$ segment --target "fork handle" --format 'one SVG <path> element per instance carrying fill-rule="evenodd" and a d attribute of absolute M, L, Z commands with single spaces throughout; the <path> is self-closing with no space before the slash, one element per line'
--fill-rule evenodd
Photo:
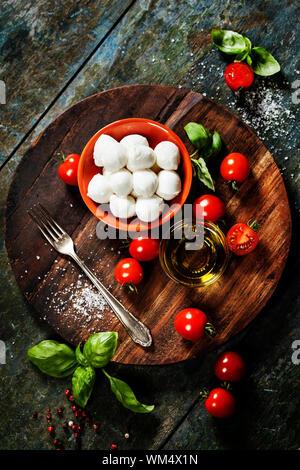
<path fill-rule="evenodd" d="M 123 306 L 102 284 L 93 273 L 78 256 L 75 251 L 71 256 L 84 272 L 103 296 L 114 312 L 124 327 L 131 338 L 135 343 L 139 344 L 144 347 L 149 347 L 152 343 L 152 339 L 151 334 L 149 329 L 130 312 L 126 309 Z"/>

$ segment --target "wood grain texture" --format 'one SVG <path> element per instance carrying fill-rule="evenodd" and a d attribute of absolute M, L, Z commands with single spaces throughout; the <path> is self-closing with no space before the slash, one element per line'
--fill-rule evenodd
<path fill-rule="evenodd" d="M 73 106 L 51 123 L 28 150 L 18 167 L 9 192 L 6 217 L 6 243 L 9 256 L 18 284 L 28 300 L 48 323 L 65 339 L 75 345 L 84 340 L 94 331 L 115 330 L 119 332 L 120 341 L 114 360 L 121 363 L 138 364 L 168 364 L 192 358 L 219 346 L 241 330 L 258 314 L 273 292 L 282 272 L 289 249 L 291 226 L 289 207 L 283 182 L 279 170 L 267 148 L 243 122 L 228 110 L 202 95 L 171 87 L 138 85 L 118 88 L 94 95 Z M 232 257 L 229 268 L 219 281 L 204 289 L 192 290 L 176 284 L 165 276 L 158 262 L 149 263 L 145 270 L 145 278 L 137 296 L 129 295 L 114 282 L 113 267 L 124 254 L 119 251 L 120 241 L 100 241 L 95 235 L 97 220 L 86 209 L 76 188 L 66 187 L 57 176 L 58 162 L 54 157 L 57 152 L 80 152 L 91 136 L 103 126 L 115 120 L 132 116 L 149 118 L 165 123 L 175 131 L 189 147 L 183 128 L 188 121 L 201 122 L 210 129 L 216 129 L 221 135 L 226 152 L 240 151 L 249 157 L 252 174 L 235 194 L 218 176 L 219 162 L 215 162 L 213 173 L 216 178 L 217 192 L 226 203 L 226 213 L 229 225 L 239 221 L 246 221 L 254 215 L 263 222 L 260 245 L 249 257 Z M 70 286 L 77 284 L 79 272 L 68 261 L 50 249 L 27 214 L 27 209 L 40 201 L 74 238 L 78 253 L 122 302 L 151 328 L 154 344 L 147 351 L 136 345 L 128 337 L 112 313 L 108 311 L 100 319 L 96 311 L 89 320 L 74 309 L 74 303 L 70 297 Z M 180 338 L 173 326 L 174 317 L 179 310 L 192 305 L 204 309 L 216 327 L 218 333 L 214 339 L 206 339 L 194 345 Z M 272 251 L 268 246 L 272 239 Z"/>
<path fill-rule="evenodd" d="M 119 0 L 79 2 L 75 0 L 64 2 L 57 0 L 40 0 L 36 2 L 29 2 L 22 0 L 5 0 L 1 2 L 0 21 L 1 34 L 0 41 L 0 78 L 5 81 L 7 90 L 7 105 L 0 108 L 0 163 L 4 162 L 15 147 L 31 128 L 39 117 L 54 100 L 59 92 L 78 71 L 84 60 L 87 60 L 122 14 L 132 2 L 128 0 Z"/>

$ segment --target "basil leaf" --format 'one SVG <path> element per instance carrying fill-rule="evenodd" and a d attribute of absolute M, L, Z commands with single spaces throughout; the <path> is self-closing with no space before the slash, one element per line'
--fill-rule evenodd
<path fill-rule="evenodd" d="M 28 357 L 34 365 L 35 365 L 44 373 L 53 377 L 59 378 L 68 376 L 68 375 L 72 374 L 77 365 L 78 365 L 76 359 L 74 352 L 70 347 L 66 345 L 53 340 L 45 340 L 30 349 L 27 353 Z"/>
<path fill-rule="evenodd" d="M 212 40 L 214 44 L 218 49 L 227 54 L 239 54 L 243 53 L 248 50 L 248 39 L 244 37 L 240 34 L 233 31 L 227 30 L 217 30 L 213 29 L 211 33 Z"/>
<path fill-rule="evenodd" d="M 113 392 L 120 403 L 126 408 L 136 413 L 150 413 L 154 409 L 154 405 L 145 405 L 139 402 L 136 398 L 131 388 L 123 381 L 111 376 L 103 369 L 102 370 L 103 372 L 109 380 L 112 392 Z"/>
<path fill-rule="evenodd" d="M 252 66 L 253 70 L 257 75 L 264 76 L 269 76 L 274 74 L 280 71 L 280 65 L 272 55 L 267 51 L 263 48 L 259 47 L 255 47 L 251 49 Z"/>
<path fill-rule="evenodd" d="M 206 186 L 213 191 L 215 191 L 215 188 L 213 180 L 211 176 L 207 167 L 204 159 L 200 157 L 199 159 L 191 159 L 194 164 L 196 168 L 196 173 L 199 180 Z"/>
<path fill-rule="evenodd" d="M 220 135 L 218 134 L 215 130 L 212 139 L 212 143 L 211 147 L 208 152 L 204 155 L 202 156 L 206 159 L 213 156 L 217 155 L 221 150 L 222 146 L 222 143 Z"/>
<path fill-rule="evenodd" d="M 251 68 L 252 64 L 252 60 L 250 55 L 247 55 L 246 60 L 247 63 Z"/>
<path fill-rule="evenodd" d="M 84 366 L 88 366 L 89 365 L 88 361 L 81 350 L 81 342 L 80 342 L 77 347 L 75 351 L 75 353 L 76 359 L 78 363 Z"/>
<path fill-rule="evenodd" d="M 193 122 L 189 122 L 184 128 L 184 129 L 187 134 L 189 139 L 196 148 L 201 152 L 206 150 L 209 149 L 212 143 L 212 136 L 209 131 L 207 131 L 203 125 Z"/>
<path fill-rule="evenodd" d="M 96 376 L 95 371 L 91 366 L 84 367 L 82 366 L 78 366 L 75 371 L 72 378 L 72 393 L 74 400 L 80 407 L 84 408 L 88 401 L 92 392 L 94 385 Z"/>
<path fill-rule="evenodd" d="M 110 361 L 114 354 L 117 346 L 118 334 L 117 332 L 103 332 L 99 333 L 96 333 L 89 337 L 84 346 L 83 353 L 85 357 L 88 361 L 90 365 L 97 368 L 101 368 L 105 366 Z"/>
<path fill-rule="evenodd" d="M 246 37 L 244 37 L 244 39 L 246 43 L 246 50 L 238 54 L 235 59 L 235 62 L 239 62 L 245 60 L 249 54 L 251 50 L 252 45 L 250 40 Z"/>

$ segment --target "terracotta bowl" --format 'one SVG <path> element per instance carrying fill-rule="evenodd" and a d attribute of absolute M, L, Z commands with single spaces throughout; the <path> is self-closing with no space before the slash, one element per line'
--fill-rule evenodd
<path fill-rule="evenodd" d="M 89 182 L 94 175 L 102 172 L 102 168 L 95 166 L 93 158 L 93 152 L 95 143 L 101 134 L 107 134 L 119 141 L 128 134 L 140 134 L 146 137 L 152 149 L 160 142 L 164 140 L 170 141 L 177 145 L 181 154 L 181 162 L 178 170 L 182 181 L 182 190 L 180 194 L 171 201 L 167 201 L 169 206 L 177 204 L 165 212 L 155 221 L 151 223 L 151 228 L 157 227 L 168 221 L 178 212 L 185 202 L 190 191 L 192 179 L 192 166 L 188 151 L 179 137 L 169 128 L 157 122 L 148 119 L 140 118 L 128 118 L 111 123 L 100 130 L 88 141 L 81 155 L 78 171 L 78 182 L 81 195 L 85 203 L 91 212 L 99 219 L 110 226 L 120 230 L 131 232 L 145 231 L 150 228 L 150 224 L 145 223 L 136 218 L 132 219 L 119 219 L 114 217 L 110 212 L 106 212 L 102 210 L 100 205 L 87 196 L 87 191 Z"/>

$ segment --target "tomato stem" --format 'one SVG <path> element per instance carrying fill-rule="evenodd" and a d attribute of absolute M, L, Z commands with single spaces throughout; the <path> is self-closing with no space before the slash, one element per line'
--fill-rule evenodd
<path fill-rule="evenodd" d="M 58 152 L 56 155 L 56 159 L 61 162 L 63 162 L 67 159 L 66 158 L 63 152 Z"/>
<path fill-rule="evenodd" d="M 230 182 L 231 187 L 234 191 L 238 191 L 239 187 L 238 183 L 234 180 Z"/>
<path fill-rule="evenodd" d="M 232 385 L 231 383 L 227 381 L 224 381 L 220 383 L 221 387 L 229 391 L 233 390 L 232 389 Z"/>
<path fill-rule="evenodd" d="M 211 337 L 214 337 L 216 333 L 216 331 L 214 327 L 211 323 L 207 322 L 205 325 L 204 329 L 205 333 Z"/>
<path fill-rule="evenodd" d="M 248 220 L 247 224 L 253 231 L 258 232 L 261 228 L 261 226 L 254 217 L 253 217 Z"/>
<path fill-rule="evenodd" d="M 134 292 L 136 295 L 138 292 L 138 290 L 136 286 L 131 282 L 127 283 L 123 283 L 123 286 L 126 286 L 128 288 L 129 292 Z"/>
<path fill-rule="evenodd" d="M 204 399 L 208 398 L 209 394 L 209 390 L 206 388 L 202 388 L 204 389 L 200 390 L 199 394 L 202 399 Z"/>

